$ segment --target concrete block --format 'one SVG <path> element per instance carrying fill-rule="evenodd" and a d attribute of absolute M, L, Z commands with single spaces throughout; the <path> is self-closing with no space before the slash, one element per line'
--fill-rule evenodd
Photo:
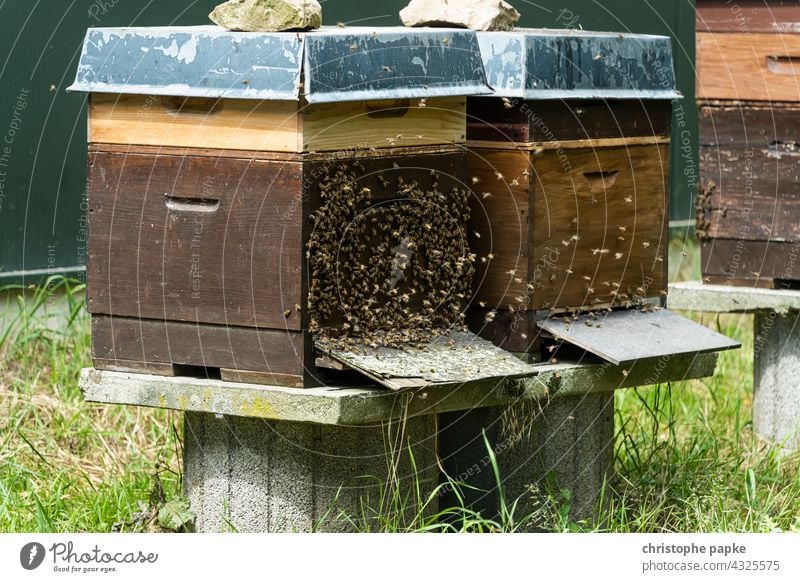
<path fill-rule="evenodd" d="M 487 517 L 497 517 L 499 497 L 483 436 L 484 431 L 495 454 L 507 506 L 519 499 L 515 520 L 532 515 L 541 506 L 542 496 L 553 487 L 556 492 L 570 490 L 570 517 L 576 521 L 596 515 L 604 480 L 613 463 L 614 412 L 613 391 L 557 398 L 538 404 L 528 402 L 512 405 L 507 408 L 476 409 L 468 412 L 441 415 L 440 455 L 445 469 L 452 479 L 468 484 L 475 489 L 463 488 L 465 498 L 472 508 Z M 455 504 L 455 496 L 450 492 L 439 501 L 442 508 Z M 537 522 L 529 522 L 526 529 L 539 529 Z M 533 492 L 538 489 L 540 497 Z"/>
<path fill-rule="evenodd" d="M 434 454 L 434 418 L 427 416 L 379 425 L 351 427 L 234 417 L 190 412 L 185 416 L 185 491 L 197 516 L 196 531 L 282 532 L 341 531 L 379 528 L 373 518 L 383 500 L 382 514 L 391 513 L 392 504 L 385 499 L 387 486 L 406 500 L 405 509 L 396 516 L 399 524 L 409 524 L 419 507 L 413 502 L 417 483 L 421 484 L 422 498 L 426 499 L 439 480 Z M 412 467 L 409 449 L 413 453 L 416 471 Z M 436 511 L 435 503 L 428 510 Z"/>
<path fill-rule="evenodd" d="M 754 431 L 761 437 L 780 444 L 788 450 L 800 450 L 800 314 L 793 312 L 786 315 L 781 315 L 775 312 L 758 312 L 755 316 L 755 337 L 753 421 Z"/>

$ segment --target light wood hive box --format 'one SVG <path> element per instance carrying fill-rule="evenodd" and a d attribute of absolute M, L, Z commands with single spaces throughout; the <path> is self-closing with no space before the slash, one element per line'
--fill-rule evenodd
<path fill-rule="evenodd" d="M 466 183 L 466 94 L 488 92 L 475 35 L 470 31 L 355 28 L 272 34 L 228 33 L 212 27 L 189 28 L 93 29 L 88 33 L 74 89 L 89 92 L 89 216 L 88 305 L 92 315 L 92 352 L 96 368 L 174 375 L 200 375 L 292 386 L 315 386 L 325 381 L 309 328 L 309 243 L 327 179 L 339 169 L 352 173 L 354 191 L 371 190 L 375 206 L 402 198 L 402 184 L 417 183 L 422 190 L 437 187 L 445 196 Z M 457 218 L 454 228 L 466 231 L 466 218 Z"/>
<path fill-rule="evenodd" d="M 800 150 L 796 147 L 800 129 L 800 4 L 793 2 L 744 0 L 733 6 L 723 1 L 697 0 L 697 96 L 700 113 L 700 191 L 697 203 L 697 233 L 702 242 L 702 273 L 704 282 L 773 288 L 797 288 L 800 284 L 800 266 L 797 261 L 800 250 Z"/>
<path fill-rule="evenodd" d="M 558 314 L 574 314 L 663 304 L 667 283 L 669 148 L 672 113 L 671 100 L 676 97 L 669 38 L 641 35 L 524 29 L 506 33 L 478 33 L 489 83 L 495 90 L 495 96 L 468 98 L 469 175 L 476 193 L 470 230 L 481 261 L 476 278 L 477 296 L 470 315 L 470 329 L 512 352 L 527 352 L 536 360 L 550 355 L 540 353 L 542 333 L 540 322 Z"/>

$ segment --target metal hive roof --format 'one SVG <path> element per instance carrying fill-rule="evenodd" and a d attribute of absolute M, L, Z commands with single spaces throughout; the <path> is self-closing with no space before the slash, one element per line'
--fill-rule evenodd
<path fill-rule="evenodd" d="M 495 89 L 495 96 L 528 99 L 606 99 L 611 98 L 634 99 L 672 99 L 681 96 L 676 90 L 670 38 L 663 36 L 552 29 L 518 29 L 507 32 L 477 32 L 488 83 Z"/>
<path fill-rule="evenodd" d="M 380 99 L 489 94 L 475 32 L 460 29 L 325 27 L 311 32 L 257 33 L 230 32 L 215 26 L 191 27 L 92 28 L 87 32 L 72 91 L 264 100 L 298 100 L 301 95 L 312 103 Z"/>

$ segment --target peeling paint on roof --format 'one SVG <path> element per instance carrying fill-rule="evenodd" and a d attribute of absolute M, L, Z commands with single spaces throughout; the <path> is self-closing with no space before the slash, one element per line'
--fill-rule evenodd
<path fill-rule="evenodd" d="M 72 91 L 249 99 L 298 100 L 303 86 L 303 96 L 311 103 L 381 99 L 489 94 L 476 34 L 463 29 L 349 28 L 328 27 L 305 33 L 250 33 L 230 32 L 215 26 L 193 27 L 101 28 L 88 30 Z"/>
<path fill-rule="evenodd" d="M 507 32 L 477 32 L 488 83 L 495 89 L 495 96 L 531 99 L 545 99 L 582 98 L 587 99 L 610 98 L 667 99 L 681 97 L 675 89 L 675 79 L 670 38 L 663 36 L 549 29 L 518 29 Z"/>

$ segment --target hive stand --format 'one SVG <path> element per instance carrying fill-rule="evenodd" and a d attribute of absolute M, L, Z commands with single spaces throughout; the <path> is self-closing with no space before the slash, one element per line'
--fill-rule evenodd
<path fill-rule="evenodd" d="M 452 506 L 454 492 L 446 486 L 432 496 L 435 487 L 444 480 L 442 468 L 453 480 L 470 485 L 462 488 L 468 504 L 490 518 L 498 513 L 498 499 L 490 454 L 483 439 L 485 434 L 496 458 L 508 506 L 519 497 L 518 520 L 536 507 L 531 485 L 543 490 L 545 477 L 560 490 L 569 489 L 572 519 L 588 518 L 597 506 L 604 478 L 613 461 L 613 391 L 622 388 L 713 375 L 717 354 L 701 354 L 639 363 L 627 369 L 599 363 L 541 365 L 534 377 L 438 386 L 395 392 L 373 386 L 300 389 L 181 377 L 169 377 L 87 369 L 81 375 L 81 387 L 87 401 L 173 409 L 185 412 L 184 486 L 197 516 L 196 531 L 284 532 L 380 530 L 377 514 L 394 516 L 397 524 L 413 525 L 414 514 L 428 515 Z"/>
<path fill-rule="evenodd" d="M 724 285 L 710 285 L 697 282 L 683 282 L 670 285 L 668 301 L 670 308 L 713 313 L 752 313 L 754 317 L 754 384 L 753 421 L 754 431 L 760 436 L 780 444 L 788 450 L 800 450 L 800 340 L 800 327 L 797 322 L 800 311 L 800 291 L 753 288 Z"/>

